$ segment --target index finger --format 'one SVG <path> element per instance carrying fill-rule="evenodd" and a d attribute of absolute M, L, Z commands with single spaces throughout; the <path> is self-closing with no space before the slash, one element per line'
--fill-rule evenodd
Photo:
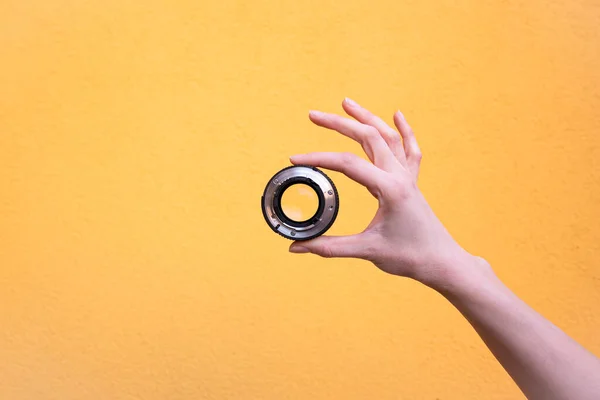
<path fill-rule="evenodd" d="M 326 152 L 315 152 L 291 156 L 290 160 L 294 165 L 301 164 L 324 168 L 340 172 L 356 182 L 364 186 L 373 194 L 377 197 L 381 191 L 384 180 L 384 172 L 369 162 L 352 153 Z"/>
<path fill-rule="evenodd" d="M 317 125 L 326 128 L 334 130 L 360 143 L 370 160 L 378 167 L 387 171 L 392 171 L 397 168 L 398 162 L 387 144 L 375 127 L 367 125 L 353 119 L 343 117 L 338 115 L 312 110 L 309 114 L 310 120 Z"/>

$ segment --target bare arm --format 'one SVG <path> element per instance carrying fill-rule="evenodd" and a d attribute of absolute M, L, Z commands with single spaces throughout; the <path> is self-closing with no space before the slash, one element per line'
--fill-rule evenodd
<path fill-rule="evenodd" d="M 400 112 L 393 115 L 397 131 L 365 109 L 350 100 L 343 101 L 343 109 L 354 119 L 318 112 L 311 112 L 310 119 L 317 125 L 337 131 L 360 143 L 371 162 L 349 153 L 312 153 L 294 156 L 290 160 L 295 164 L 306 164 L 338 171 L 366 187 L 379 202 L 379 208 L 373 220 L 363 232 L 349 236 L 323 236 L 307 242 L 294 242 L 290 248 L 293 253 L 311 253 L 326 257 L 350 257 L 361 258 L 372 262 L 383 271 L 417 280 L 441 293 L 467 318 L 502 365 L 529 399 L 600 399 L 600 361 L 559 329 L 530 308 L 501 283 L 485 260 L 470 254 L 458 245 L 442 225 L 428 205 L 416 184 L 420 165 L 421 154 L 412 130 Z"/>
<path fill-rule="evenodd" d="M 532 309 L 500 282 L 486 265 L 482 262 L 479 273 L 469 279 L 459 278 L 456 287 L 443 293 L 471 323 L 488 347 L 528 398 L 533 399 L 600 399 L 600 360 L 593 355 L 554 325 Z"/>

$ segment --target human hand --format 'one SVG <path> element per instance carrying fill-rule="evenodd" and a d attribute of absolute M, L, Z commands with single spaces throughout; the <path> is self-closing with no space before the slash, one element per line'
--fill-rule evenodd
<path fill-rule="evenodd" d="M 341 103 L 344 109 L 353 119 L 312 110 L 309 115 L 312 122 L 319 126 L 334 130 L 360 143 L 371 163 L 351 153 L 319 152 L 292 156 L 290 160 L 294 164 L 310 165 L 340 172 L 365 187 L 379 201 L 379 207 L 371 223 L 360 233 L 348 236 L 323 236 L 307 241 L 291 243 L 290 253 L 311 253 L 326 257 L 350 257 L 364 259 L 372 262 L 383 271 L 393 274 L 412 278 L 437 288 L 447 285 L 447 280 L 465 265 L 477 264 L 476 259 L 459 246 L 436 217 L 418 188 L 417 181 L 421 159 L 421 152 L 411 128 L 400 111 L 394 113 L 394 122 L 398 132 L 382 120 L 348 98 Z"/>

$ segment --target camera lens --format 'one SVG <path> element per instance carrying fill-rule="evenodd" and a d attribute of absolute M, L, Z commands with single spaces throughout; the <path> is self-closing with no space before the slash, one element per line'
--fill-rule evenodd
<path fill-rule="evenodd" d="M 288 187 L 281 196 L 281 209 L 285 216 L 294 221 L 301 222 L 311 219 L 315 215 L 318 210 L 319 202 L 318 196 L 313 187 L 303 183 L 297 183 Z"/>
<path fill-rule="evenodd" d="M 323 234 L 328 230 L 336 219 L 339 208 L 339 200 L 337 191 L 334 184 L 328 176 L 317 168 L 310 166 L 292 166 L 283 169 L 273 176 L 266 185 L 261 201 L 261 205 L 264 217 L 267 223 L 273 231 L 289 239 L 298 240 L 308 240 Z"/>

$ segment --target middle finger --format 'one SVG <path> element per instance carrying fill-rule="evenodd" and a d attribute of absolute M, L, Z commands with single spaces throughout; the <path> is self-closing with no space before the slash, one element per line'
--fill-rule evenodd
<path fill-rule="evenodd" d="M 363 124 L 357 121 L 334 114 L 326 113 L 318 111 L 311 111 L 309 115 L 312 122 L 319 126 L 334 130 L 360 143 L 365 152 L 371 161 L 378 167 L 387 171 L 393 171 L 398 164 L 397 160 L 385 141 L 381 136 L 377 129 L 371 126 Z"/>
<path fill-rule="evenodd" d="M 406 165 L 406 157 L 401 138 L 398 132 L 390 127 L 390 126 L 379 117 L 375 115 L 349 98 L 346 98 L 342 104 L 343 107 L 347 114 L 353 117 L 358 121 L 364 124 L 370 125 L 376 128 L 384 139 L 397 159 L 402 165 Z"/>

